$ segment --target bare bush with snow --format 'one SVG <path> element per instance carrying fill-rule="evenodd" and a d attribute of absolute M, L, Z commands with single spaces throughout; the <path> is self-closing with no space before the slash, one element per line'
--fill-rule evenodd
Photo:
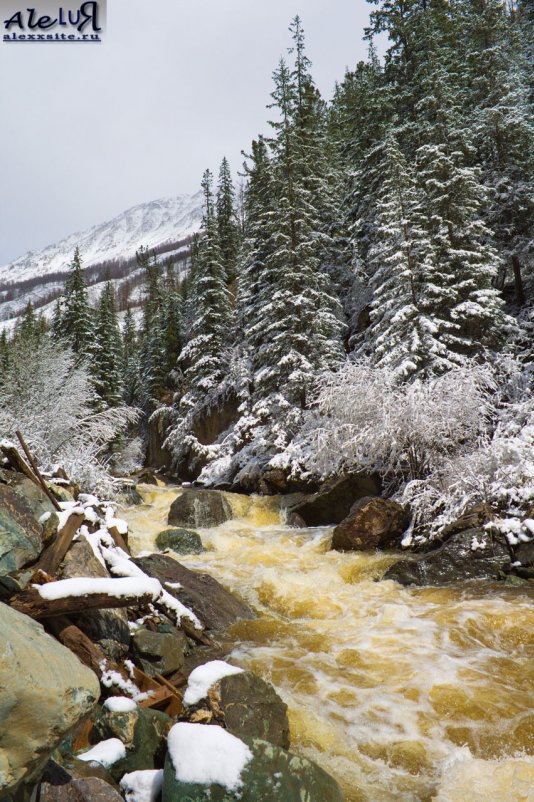
<path fill-rule="evenodd" d="M 48 470 L 59 463 L 81 487 L 109 495 L 113 490 L 113 480 L 108 470 L 110 456 L 108 450 L 109 444 L 139 419 L 139 411 L 130 407 L 116 407 L 97 412 L 93 409 L 94 395 L 88 372 L 83 365 L 77 364 L 73 352 L 45 337 L 38 344 L 26 345 L 20 342 L 14 346 L 13 356 L 0 384 L 0 432 L 3 437 L 13 439 L 17 430 L 21 431 L 42 466 Z"/>
<path fill-rule="evenodd" d="M 512 535 L 518 521 L 534 500 L 534 402 L 530 388 L 531 376 L 510 358 L 501 358 L 496 365 L 471 363 L 454 369 L 442 376 L 399 385 L 392 372 L 363 361 L 347 365 L 340 372 L 326 374 L 320 379 L 315 409 L 300 434 L 277 460 L 277 465 L 291 469 L 294 474 L 304 475 L 315 470 L 325 477 L 353 470 L 377 471 L 383 477 L 390 493 L 412 507 L 413 519 L 405 544 L 435 536 L 445 526 L 475 504 L 487 502 L 501 521 L 510 520 L 507 531 Z"/>

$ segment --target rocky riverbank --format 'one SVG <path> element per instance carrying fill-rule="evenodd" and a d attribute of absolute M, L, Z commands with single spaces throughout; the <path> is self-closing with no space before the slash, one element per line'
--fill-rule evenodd
<path fill-rule="evenodd" d="M 343 798 L 336 781 L 314 763 L 291 753 L 287 708 L 270 684 L 253 673 L 233 667 L 225 661 L 229 647 L 221 648 L 222 637 L 235 622 L 254 618 L 255 612 L 208 575 L 188 570 L 167 552 L 131 558 L 126 524 L 115 516 L 114 506 L 78 492 L 64 476 L 52 477 L 45 489 L 14 451 L 0 473 L 0 766 L 0 799 L 6 802 L 83 802 L 157 802 L 220 800 L 250 802 L 307 799 L 337 802 Z M 219 520 L 229 512 L 220 493 L 185 495 L 169 517 L 169 524 L 198 525 L 198 516 Z M 193 532 L 176 528 L 163 532 L 161 546 L 194 553 L 200 546 Z"/>
<path fill-rule="evenodd" d="M 0 632 L 3 651 L 1 665 L 0 799 L 10 802 L 30 802 L 38 792 L 41 802 L 126 800 L 130 802 L 229 800 L 300 800 L 304 792 L 312 802 L 343 799 L 337 783 L 317 765 L 291 753 L 287 707 L 271 685 L 252 672 L 229 665 L 226 658 L 235 645 L 228 636 L 229 628 L 255 617 L 255 611 L 208 574 L 191 570 L 177 561 L 177 555 L 202 555 L 204 548 L 197 529 L 216 528 L 252 507 L 250 498 L 221 491 L 186 488 L 173 500 L 164 527 L 154 538 L 159 552 L 132 557 L 128 545 L 128 529 L 111 504 L 81 493 L 62 475 L 50 477 L 45 491 L 18 453 L 7 451 L 7 462 L 0 472 Z M 399 549 L 410 521 L 410 510 L 381 496 L 377 478 L 358 474 L 327 482 L 314 493 L 289 493 L 278 500 L 287 524 L 294 527 L 333 527 L 332 549 L 360 553 Z M 521 541 L 513 548 L 505 538 L 487 528 L 488 510 L 474 510 L 456 523 L 428 552 L 388 557 L 385 577 L 407 585 L 444 585 L 470 579 L 504 579 L 508 583 L 528 582 L 533 574 L 531 544 Z M 142 501 L 132 486 L 125 495 L 129 504 Z M 216 760 L 221 753 L 229 755 L 226 763 Z"/>

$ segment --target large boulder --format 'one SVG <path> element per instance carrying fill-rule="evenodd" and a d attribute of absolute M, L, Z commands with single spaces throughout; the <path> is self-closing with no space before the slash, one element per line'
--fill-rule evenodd
<path fill-rule="evenodd" d="M 231 506 L 222 491 L 208 490 L 186 489 L 173 503 L 168 514 L 168 525 L 186 528 L 210 527 L 217 526 L 233 517 Z"/>
<path fill-rule="evenodd" d="M 248 605 L 228 591 L 210 575 L 189 570 L 170 556 L 163 554 L 153 554 L 133 560 L 146 574 L 159 580 L 166 589 L 194 612 L 204 624 L 207 630 L 225 631 L 238 620 L 255 618 L 255 614 Z M 171 586 L 177 582 L 182 586 L 178 589 Z"/>
<path fill-rule="evenodd" d="M 45 513 L 51 513 L 55 511 L 55 507 L 49 498 L 44 492 L 41 487 L 24 474 L 17 471 L 0 470 L 0 483 L 5 484 L 11 487 L 20 495 L 25 499 L 32 511 L 33 517 L 37 520 Z"/>
<path fill-rule="evenodd" d="M 304 496 L 287 505 L 288 514 L 297 514 L 307 526 L 321 526 L 339 524 L 350 512 L 351 508 L 358 499 L 371 496 L 378 496 L 381 491 L 381 484 L 378 476 L 359 473 L 330 480 L 324 483 L 318 493 Z"/>
<path fill-rule="evenodd" d="M 332 548 L 345 551 L 355 550 L 359 551 L 388 548 L 399 545 L 399 540 L 409 523 L 409 513 L 407 509 L 395 502 L 387 499 L 366 497 L 356 502 L 351 509 L 349 515 L 333 530 Z"/>
<path fill-rule="evenodd" d="M 271 684 L 250 671 L 224 677 L 215 688 L 213 698 L 218 698 L 218 705 L 223 715 L 226 729 L 239 738 L 258 738 L 285 749 L 290 749 L 290 736 L 287 706 L 278 695 Z"/>
<path fill-rule="evenodd" d="M 156 547 L 161 550 L 170 549 L 179 555 L 198 554 L 205 552 L 199 533 L 190 530 L 174 528 L 170 528 L 159 533 L 156 538 Z"/>
<path fill-rule="evenodd" d="M 271 685 L 252 672 L 242 671 L 222 677 L 209 688 L 206 698 L 201 699 L 194 706 L 185 708 L 190 721 L 209 722 L 221 722 L 227 731 L 240 738 L 260 738 L 284 749 L 288 749 L 290 745 L 290 737 L 287 707 Z"/>
<path fill-rule="evenodd" d="M 419 559 L 409 560 L 402 560 L 390 567 L 384 576 L 384 579 L 392 579 L 404 585 L 441 585 L 469 579 L 478 580 L 495 580 L 500 579 L 509 572 L 511 563 L 510 550 L 504 536 L 490 533 L 482 529 L 473 529 L 452 535 L 442 546 Z"/>
<path fill-rule="evenodd" d="M 177 724 L 170 735 L 170 748 L 165 764 L 162 802 L 304 802 L 343 802 L 343 795 L 336 781 L 321 768 L 309 760 L 302 758 L 260 739 L 242 741 L 223 731 L 216 740 L 208 731 L 221 729 L 213 726 Z M 183 727 L 202 728 L 203 732 L 193 733 L 194 740 L 188 744 L 186 739 L 192 737 L 188 731 L 184 731 L 182 744 L 174 736 L 174 729 Z M 173 763 L 173 758 L 178 761 L 183 760 L 183 771 Z M 194 767 L 189 762 L 189 749 L 195 756 Z M 237 766 L 237 788 L 235 781 L 233 767 Z M 219 773 L 224 785 L 214 781 Z M 228 768 L 228 760 L 233 760 L 232 768 Z M 183 776 L 190 781 L 184 781 Z"/>
<path fill-rule="evenodd" d="M 29 783 L 42 771 L 51 753 L 65 736 L 93 709 L 100 695 L 100 686 L 95 674 L 79 662 L 71 652 L 45 633 L 42 625 L 0 603 L 0 798 L 22 783 Z"/>
<path fill-rule="evenodd" d="M 25 565 L 36 560 L 43 549 L 43 529 L 28 500 L 14 488 L 0 483 L 0 575 L 4 575 L 12 571 L 16 571 Z"/>

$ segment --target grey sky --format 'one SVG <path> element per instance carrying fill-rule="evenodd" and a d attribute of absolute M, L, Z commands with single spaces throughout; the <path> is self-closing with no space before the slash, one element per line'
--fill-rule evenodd
<path fill-rule="evenodd" d="M 208 167 L 216 171 L 223 155 L 227 155 L 234 171 L 242 164 L 240 153 L 266 124 L 272 70 L 289 45 L 288 23 L 297 12 L 302 16 L 315 78 L 323 94 L 329 98 L 336 79 L 367 54 L 367 44 L 361 40 L 371 6 L 363 0 L 119 0 L 108 0 L 107 34 L 102 45 L 7 45 L 0 41 L 0 177 L 0 265 L 31 249 L 38 249 L 70 233 L 102 221 L 137 203 L 198 189 L 203 170 Z"/>

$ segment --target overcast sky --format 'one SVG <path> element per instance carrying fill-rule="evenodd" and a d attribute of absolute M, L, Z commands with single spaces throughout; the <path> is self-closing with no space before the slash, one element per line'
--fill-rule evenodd
<path fill-rule="evenodd" d="M 108 0 L 107 34 L 102 45 L 55 44 L 14 46 L 0 41 L 0 264 L 106 219 L 137 203 L 197 190 L 205 167 L 217 171 L 222 155 L 227 155 L 234 171 L 241 167 L 240 152 L 266 125 L 272 71 L 290 43 L 287 25 L 297 12 L 303 19 L 315 79 L 324 96 L 330 97 L 335 81 L 367 53 L 367 43 L 361 40 L 371 6 L 364 0 L 128 0 Z"/>

